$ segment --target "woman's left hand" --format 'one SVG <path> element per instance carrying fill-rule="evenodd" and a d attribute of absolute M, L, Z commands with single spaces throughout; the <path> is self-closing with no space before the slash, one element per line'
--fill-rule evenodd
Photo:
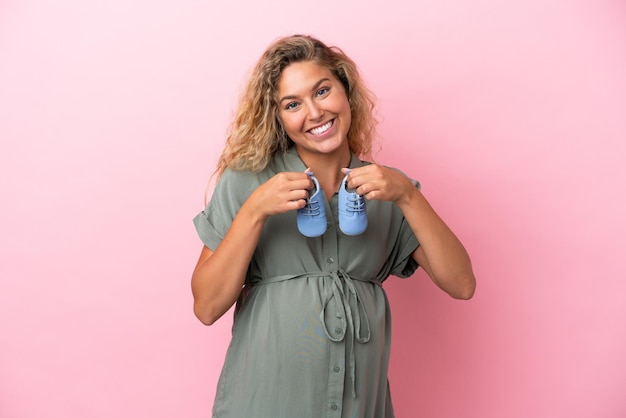
<path fill-rule="evenodd" d="M 460 299 L 468 299 L 473 296 L 476 284 L 469 257 L 465 249 L 459 240 L 432 208 L 425 198 L 409 178 L 399 171 L 389 168 L 373 164 L 352 169 L 348 175 L 348 187 L 352 189 L 369 200 L 380 200 L 393 202 L 399 206 L 406 220 L 420 243 L 412 256 L 439 287 L 451 296 Z"/>
<path fill-rule="evenodd" d="M 415 185 L 402 173 L 397 170 L 375 164 L 371 164 L 366 166 L 350 169 L 348 176 L 348 188 L 353 189 L 359 194 L 370 200 L 392 201 L 398 204 L 412 192 L 416 189 Z M 341 169 L 345 173 L 349 169 Z"/>

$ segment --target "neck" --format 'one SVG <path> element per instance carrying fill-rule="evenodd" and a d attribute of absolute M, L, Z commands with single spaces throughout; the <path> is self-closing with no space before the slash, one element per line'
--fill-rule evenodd
<path fill-rule="evenodd" d="M 332 155 L 318 155 L 313 158 L 310 156 L 300 157 L 307 167 L 311 169 L 318 180 L 328 199 L 330 199 L 334 193 L 338 191 L 341 182 L 345 176 L 340 169 L 349 167 L 351 159 L 351 154 L 348 149 L 344 152 Z"/>

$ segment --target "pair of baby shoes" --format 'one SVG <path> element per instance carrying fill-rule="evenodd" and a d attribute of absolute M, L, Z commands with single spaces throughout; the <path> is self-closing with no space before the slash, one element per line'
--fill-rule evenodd
<path fill-rule="evenodd" d="M 338 196 L 338 212 L 339 228 L 344 234 L 352 236 L 361 234 L 367 227 L 367 219 L 365 199 L 347 186 L 347 172 L 346 177 L 342 180 Z M 309 191 L 309 195 L 305 206 L 297 211 L 297 225 L 300 232 L 307 237 L 316 237 L 322 235 L 326 230 L 327 226 L 327 222 L 323 200 L 323 192 L 318 181 L 315 177 L 312 172 L 307 172 L 314 184 L 314 188 Z"/>

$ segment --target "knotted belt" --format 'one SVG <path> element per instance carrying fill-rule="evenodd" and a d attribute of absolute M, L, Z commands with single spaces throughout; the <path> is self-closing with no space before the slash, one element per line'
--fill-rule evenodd
<path fill-rule="evenodd" d="M 322 304 L 320 319 L 328 339 L 335 342 L 339 342 L 345 339 L 348 329 L 352 337 L 349 362 L 352 387 L 352 395 L 356 398 L 356 362 L 354 350 L 355 341 L 362 344 L 366 343 L 370 340 L 371 332 L 367 313 L 354 283 L 355 280 L 380 285 L 378 282 L 349 276 L 343 269 L 330 272 L 309 272 L 297 275 L 285 275 L 266 278 L 250 284 L 254 286 L 263 285 L 301 278 L 332 278 L 331 293 L 327 295 Z M 335 305 L 337 312 L 337 318 L 341 320 L 341 329 L 334 338 L 326 325 L 326 309 L 332 301 Z M 363 314 L 364 324 L 361 323 L 361 313 Z"/>

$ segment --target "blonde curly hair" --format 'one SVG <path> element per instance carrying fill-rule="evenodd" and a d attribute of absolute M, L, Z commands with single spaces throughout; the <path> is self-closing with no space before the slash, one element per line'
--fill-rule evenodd
<path fill-rule="evenodd" d="M 357 155 L 369 157 L 376 132 L 377 121 L 374 115 L 374 96 L 365 85 L 359 74 L 356 64 L 337 47 L 329 47 L 319 40 L 307 35 L 294 35 L 279 39 L 269 46 L 256 65 L 240 100 L 239 106 L 230 129 L 226 144 L 218 161 L 215 173 L 219 178 L 227 167 L 236 170 L 260 171 L 266 166 L 273 155 L 284 152 L 293 144 L 285 132 L 278 116 L 278 102 L 277 93 L 279 80 L 283 70 L 291 63 L 309 61 L 314 62 L 330 70 L 342 84 L 345 89 L 351 109 L 351 125 L 347 134 L 350 151 Z"/>

